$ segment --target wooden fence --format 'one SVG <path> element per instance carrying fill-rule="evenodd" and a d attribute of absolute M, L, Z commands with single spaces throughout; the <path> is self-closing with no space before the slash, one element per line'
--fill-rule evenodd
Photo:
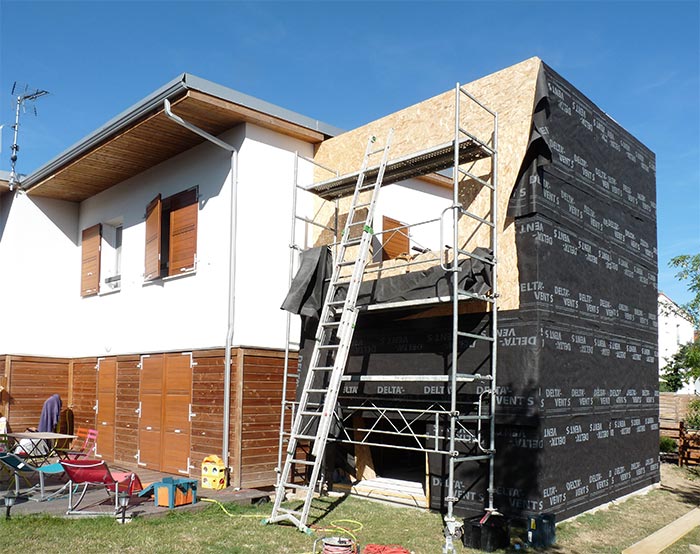
<path fill-rule="evenodd" d="M 688 405 L 691 400 L 700 398 L 694 395 L 679 395 L 674 393 L 660 392 L 659 415 L 659 423 L 663 436 L 670 436 L 663 433 L 664 428 L 675 428 L 677 434 L 678 425 L 681 421 L 685 420 L 688 409 Z"/>
<path fill-rule="evenodd" d="M 680 395 L 672 393 L 660 393 L 660 406 L 659 423 L 661 436 L 669 437 L 675 440 L 678 445 L 678 465 L 700 465 L 700 432 L 686 429 L 684 422 L 687 415 L 689 402 L 700 397 L 693 395 Z"/>

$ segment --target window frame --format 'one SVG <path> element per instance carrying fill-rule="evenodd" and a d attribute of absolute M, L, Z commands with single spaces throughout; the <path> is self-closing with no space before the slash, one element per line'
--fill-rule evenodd
<path fill-rule="evenodd" d="M 198 185 L 164 198 L 159 194 L 147 205 L 145 218 L 146 228 L 144 274 L 144 283 L 196 273 L 199 208 Z"/>

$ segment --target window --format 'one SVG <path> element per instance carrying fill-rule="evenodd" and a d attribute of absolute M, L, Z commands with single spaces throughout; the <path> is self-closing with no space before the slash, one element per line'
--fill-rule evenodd
<path fill-rule="evenodd" d="M 98 294 L 100 281 L 100 262 L 101 240 L 101 223 L 82 230 L 81 280 L 81 296 L 86 297 Z"/>
<path fill-rule="evenodd" d="M 382 260 L 387 260 L 395 258 L 401 255 L 410 253 L 410 240 L 406 224 L 391 218 L 383 216 L 382 228 L 383 230 L 382 237 L 383 245 L 382 254 Z M 401 227 L 403 228 L 393 231 L 391 230 Z"/>
<path fill-rule="evenodd" d="M 120 218 L 119 220 L 113 220 L 102 225 L 101 258 L 101 283 L 100 290 L 103 292 L 112 292 L 120 290 L 121 286 L 121 269 L 122 239 L 123 225 Z"/>
<path fill-rule="evenodd" d="M 162 277 L 180 275 L 194 271 L 196 266 L 197 227 L 198 207 L 198 189 L 195 187 L 164 199 L 159 195 L 150 202 L 146 209 L 146 235 L 144 280 L 151 281 Z"/>

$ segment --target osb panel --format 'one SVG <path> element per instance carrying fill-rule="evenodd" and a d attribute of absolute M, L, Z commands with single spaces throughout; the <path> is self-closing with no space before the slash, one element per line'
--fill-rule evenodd
<path fill-rule="evenodd" d="M 519 308 L 518 277 L 514 225 L 505 219 L 508 203 L 527 145 L 530 130 L 536 80 L 542 62 L 537 58 L 532 58 L 466 85 L 465 89 L 498 114 L 498 179 L 499 189 L 498 200 L 499 242 L 497 255 L 499 275 L 500 309 L 515 309 Z M 455 93 L 451 90 L 425 101 L 328 140 L 320 145 L 314 160 L 328 167 L 336 169 L 342 174 L 354 172 L 360 168 L 368 136 L 376 136 L 380 145 L 388 134 L 390 127 L 394 129 L 390 159 L 398 158 L 453 140 Z M 467 100 L 462 100 L 460 124 L 482 140 L 487 141 L 492 131 L 492 119 Z M 464 207 L 474 214 L 485 217 L 490 211 L 490 194 L 488 190 L 473 186 L 465 180 L 460 184 L 459 198 Z M 489 246 L 488 229 L 468 218 L 462 218 L 461 236 L 466 239 L 462 246 L 471 249 L 477 246 Z M 333 203 L 319 201 L 315 207 L 318 212 L 317 220 L 327 225 L 333 221 Z M 490 161 L 484 160 L 464 168 L 477 175 L 487 175 L 491 172 Z M 350 198 L 345 198 L 340 201 L 340 214 L 347 213 Z M 330 234 L 326 232 L 318 242 L 329 243 Z M 328 177 L 319 173 L 317 179 L 321 180 Z M 435 217 L 440 214 L 426 214 L 426 218 Z"/>
<path fill-rule="evenodd" d="M 74 428 L 82 427 L 94 429 L 96 424 L 96 415 L 94 409 L 96 399 L 97 385 L 96 358 L 88 358 L 82 359 L 74 360 L 73 365 L 72 388 L 72 395 L 73 403 L 72 407 L 74 414 Z"/>
<path fill-rule="evenodd" d="M 115 430 L 115 460 L 130 463 L 135 463 L 138 447 L 138 415 L 140 388 L 139 357 L 119 357 L 117 361 L 116 395 Z"/>
<path fill-rule="evenodd" d="M 20 432 L 29 427 L 38 427 L 42 408 L 45 401 L 53 394 L 58 394 L 67 402 L 69 385 L 69 361 L 65 359 L 39 358 L 12 358 L 10 364 L 9 409 L 8 424 L 12 431 Z"/>

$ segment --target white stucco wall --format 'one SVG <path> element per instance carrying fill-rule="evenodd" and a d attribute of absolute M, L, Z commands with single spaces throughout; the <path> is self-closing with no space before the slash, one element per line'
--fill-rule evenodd
<path fill-rule="evenodd" d="M 230 154 L 212 144 L 204 143 L 78 204 L 19 195 L 10 203 L 6 195 L 0 208 L 0 285 L 4 293 L 3 316 L 0 320 L 0 354 L 78 357 L 185 350 L 224 347 L 227 328 L 227 303 L 229 266 Z M 279 308 L 287 292 L 295 151 L 308 158 L 313 156 L 313 145 L 251 124 L 242 124 L 219 137 L 239 148 L 238 187 L 238 225 L 234 346 L 284 348 L 287 315 Z M 197 185 L 199 193 L 196 273 L 144 283 L 145 206 L 159 193 L 164 198 Z M 102 282 L 99 296 L 80 297 L 81 231 L 98 223 L 122 224 L 121 285 L 116 293 Z M 450 191 L 415 180 L 382 188 L 374 223 L 379 231 L 383 214 L 408 224 L 437 216 L 450 204 Z M 436 250 L 440 248 L 438 226 L 412 229 L 412 243 Z M 113 266 L 114 252 L 104 239 L 102 257 L 103 278 Z M 299 161 L 299 183 L 312 183 L 313 165 Z M 310 217 L 313 204 L 300 195 L 300 210 Z M 298 317 L 293 316 L 292 338 L 298 338 Z"/>
<path fill-rule="evenodd" d="M 78 230 L 78 204 L 49 199 L 32 198 L 20 193 L 4 195 L 0 219 L 0 288 L 2 295 L 0 322 L 0 354 L 16 354 L 61 356 L 72 355 L 70 345 L 76 332 L 76 299 L 79 295 L 79 277 L 77 282 L 72 268 L 79 267 Z"/>
<path fill-rule="evenodd" d="M 439 243 L 440 235 L 439 222 L 433 222 L 420 225 L 416 224 L 440 217 L 444 209 L 451 205 L 452 199 L 452 190 L 414 179 L 384 187 L 380 191 L 375 214 L 375 230 L 382 230 L 382 217 L 385 216 L 413 226 L 408 231 L 411 245 L 429 249 L 436 252 L 445 247 Z M 444 232 L 446 244 L 452 242 L 451 234 L 451 218 L 448 213 L 445 218 Z"/>
<path fill-rule="evenodd" d="M 286 313 L 279 309 L 288 291 L 289 248 L 292 217 L 292 193 L 294 182 L 294 151 L 306 157 L 313 156 L 313 146 L 303 142 L 248 123 L 245 141 L 241 150 L 239 173 L 239 209 L 237 252 L 236 307 L 234 341 L 238 345 L 277 348 L 285 348 Z M 307 161 L 299 165 L 299 182 L 311 182 L 312 168 Z M 295 324 L 292 336 L 298 336 L 298 318 L 294 316 Z"/>
<path fill-rule="evenodd" d="M 85 340 L 75 346 L 78 355 L 101 355 L 184 350 L 224 346 L 226 332 L 226 293 L 228 285 L 228 227 L 230 199 L 230 155 L 225 151 L 208 143 L 204 143 L 84 201 L 80 208 L 79 228 L 84 229 L 95 224 L 118 220 L 123 221 L 121 283 L 119 292 L 80 299 L 81 325 Z M 145 231 L 145 210 L 149 202 L 158 194 L 165 198 L 194 186 L 198 186 L 199 200 L 196 273 L 144 283 Z M 222 135 L 222 139 L 238 147 L 243 141 L 243 126 Z M 80 279 L 78 264 L 75 279 Z"/>

